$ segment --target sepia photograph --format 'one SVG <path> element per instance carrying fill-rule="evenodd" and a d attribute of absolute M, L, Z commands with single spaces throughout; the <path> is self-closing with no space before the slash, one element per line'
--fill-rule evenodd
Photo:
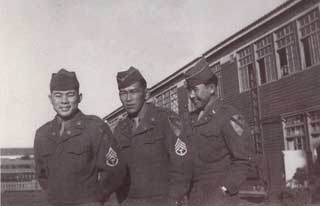
<path fill-rule="evenodd" d="M 320 0 L 148 0 L 0 0 L 0 124 L 1 206 L 320 206 Z"/>

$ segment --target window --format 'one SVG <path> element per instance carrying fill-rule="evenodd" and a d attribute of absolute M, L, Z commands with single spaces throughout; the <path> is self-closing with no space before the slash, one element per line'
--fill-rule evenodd
<path fill-rule="evenodd" d="M 239 60 L 238 59 L 239 65 L 239 72 L 240 88 L 240 92 L 246 91 L 250 89 L 252 84 L 251 81 L 255 80 L 254 77 L 254 68 L 253 64 L 254 60 L 253 51 L 251 46 L 249 46 L 238 52 Z"/>
<path fill-rule="evenodd" d="M 303 114 L 298 114 L 300 115 L 291 116 L 284 119 L 284 127 L 285 147 L 286 150 L 301 150 L 305 149 L 306 136 L 305 127 L 305 119 Z"/>
<path fill-rule="evenodd" d="M 284 129 L 285 147 L 286 150 L 296 150 L 301 149 L 305 150 L 312 151 L 312 155 L 314 162 L 320 154 L 320 110 L 314 110 L 312 111 L 304 112 L 299 114 L 287 117 L 284 118 L 283 127 Z"/>
<path fill-rule="evenodd" d="M 281 73 L 282 77 L 287 75 L 301 70 L 299 58 L 297 39 L 297 35 L 296 31 L 295 22 L 293 22 L 275 32 L 277 49 L 278 57 L 280 65 Z"/>
<path fill-rule="evenodd" d="M 258 65 L 258 73 L 260 85 L 277 79 L 277 71 L 274 56 L 273 40 L 272 35 L 270 35 L 260 40 L 255 44 L 256 48 L 257 61 Z"/>
<path fill-rule="evenodd" d="M 315 137 L 320 137 L 320 111 L 313 111 L 315 112 L 310 112 L 310 117 L 309 115 L 310 121 L 310 128 L 309 126 L 310 130 L 310 134 Z"/>
<path fill-rule="evenodd" d="M 315 9 L 299 19 L 298 21 L 299 23 L 300 32 L 301 36 L 301 40 L 303 48 L 305 64 L 306 68 L 320 62 L 320 25 L 319 10 Z"/>
<path fill-rule="evenodd" d="M 222 97 L 222 79 L 221 68 L 220 63 L 218 63 L 214 64 L 212 67 L 211 65 L 211 70 L 217 77 L 218 78 L 217 93 L 216 95 L 219 97 Z"/>
<path fill-rule="evenodd" d="M 156 97 L 156 105 L 162 107 L 170 109 L 175 112 L 178 113 L 178 102 L 177 87 L 174 87 L 157 96 Z"/>

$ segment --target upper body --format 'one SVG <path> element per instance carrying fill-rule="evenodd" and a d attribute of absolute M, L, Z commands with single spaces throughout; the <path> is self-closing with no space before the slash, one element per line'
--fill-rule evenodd
<path fill-rule="evenodd" d="M 130 179 L 130 184 L 128 197 L 133 198 L 149 198 L 162 196 L 175 201 L 181 200 L 188 190 L 191 176 L 191 162 L 189 148 L 190 145 L 184 132 L 178 115 L 171 111 L 160 108 L 145 102 L 147 98 L 146 84 L 140 81 L 143 78 L 137 70 L 131 68 L 126 72 L 122 73 L 124 76 L 118 75 L 118 82 L 120 99 L 128 115 L 125 119 L 121 121 L 115 129 L 114 133 L 120 145 L 121 151 L 128 168 Z"/>
<path fill-rule="evenodd" d="M 83 114 L 78 108 L 82 96 L 79 92 L 79 85 L 74 73 L 62 70 L 53 75 L 50 86 L 50 93 L 49 98 L 57 114 L 53 120 L 40 127 L 36 132 L 34 143 L 34 148 L 36 171 L 36 176 L 41 186 L 47 193 L 50 204 L 59 205 L 77 204 L 100 201 L 103 195 L 115 189 L 117 183 L 115 179 L 120 178 L 123 165 L 119 159 L 118 154 L 118 146 L 108 126 L 98 117 Z"/>
<path fill-rule="evenodd" d="M 233 107 L 229 105 L 224 105 L 218 98 L 208 109 L 198 121 L 198 114 L 192 115 L 192 124 L 193 132 L 192 139 L 194 163 L 194 174 L 193 181 L 216 181 L 217 186 L 224 187 L 232 194 L 237 193 L 241 185 L 246 179 L 250 171 L 251 161 L 254 155 L 252 146 L 254 145 L 250 140 L 250 130 L 242 115 Z"/>
<path fill-rule="evenodd" d="M 195 107 L 195 111 L 192 115 L 192 139 L 194 167 L 193 182 L 204 181 L 212 181 L 216 187 L 221 187 L 223 191 L 233 195 L 237 193 L 241 184 L 246 180 L 250 171 L 252 161 L 254 157 L 254 145 L 250 134 L 250 130 L 243 116 L 232 106 L 223 104 L 216 94 L 218 81 L 216 76 L 212 73 L 208 64 L 205 60 L 200 60 L 195 66 L 200 71 L 187 78 L 187 83 L 191 101 Z"/>

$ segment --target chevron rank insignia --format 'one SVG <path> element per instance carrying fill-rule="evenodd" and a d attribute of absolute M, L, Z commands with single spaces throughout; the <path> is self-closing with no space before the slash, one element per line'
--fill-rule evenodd
<path fill-rule="evenodd" d="M 117 153 L 111 148 L 113 147 L 110 147 L 108 153 L 106 155 L 106 164 L 111 167 L 113 167 L 117 165 L 119 160 L 117 156 Z"/>
<path fill-rule="evenodd" d="M 187 147 L 185 143 L 179 138 L 178 138 L 175 145 L 175 150 L 176 154 L 180 156 L 184 156 L 187 152 Z"/>
<path fill-rule="evenodd" d="M 244 131 L 243 126 L 244 128 L 244 120 L 242 116 L 240 115 L 233 115 L 230 121 L 230 123 L 235 132 L 240 136 L 242 135 Z"/>

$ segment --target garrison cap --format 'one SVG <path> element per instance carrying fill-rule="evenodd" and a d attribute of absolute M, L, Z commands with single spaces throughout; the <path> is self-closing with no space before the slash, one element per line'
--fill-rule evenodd
<path fill-rule="evenodd" d="M 79 83 L 77 78 L 75 72 L 71 72 L 66 70 L 67 69 L 60 69 L 57 73 L 53 73 L 51 78 L 50 85 L 50 91 L 56 90 L 60 90 L 61 91 L 74 89 L 78 90 L 79 88 Z"/>
<path fill-rule="evenodd" d="M 185 74 L 186 78 L 187 86 L 189 87 L 193 87 L 199 84 L 206 84 L 210 79 L 216 86 L 218 81 L 216 76 L 211 70 L 208 63 L 205 58 L 202 57 L 191 69 L 190 71 Z"/>
<path fill-rule="evenodd" d="M 117 79 L 118 87 L 119 89 L 127 87 L 137 82 L 142 81 L 146 82 L 146 81 L 139 71 L 139 70 L 131 66 L 128 70 L 119 72 L 117 74 Z"/>

